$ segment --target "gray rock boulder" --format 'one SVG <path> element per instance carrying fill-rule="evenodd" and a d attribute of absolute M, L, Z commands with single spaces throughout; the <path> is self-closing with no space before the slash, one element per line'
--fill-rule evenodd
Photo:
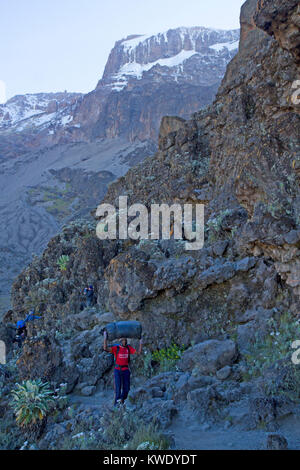
<path fill-rule="evenodd" d="M 90 396 L 94 394 L 96 390 L 96 387 L 94 386 L 86 386 L 81 389 L 81 395 L 86 396 Z"/>
<path fill-rule="evenodd" d="M 286 439 L 283 435 L 279 434 L 269 434 L 267 438 L 267 445 L 266 443 L 267 450 L 286 450 L 288 447 L 288 443 Z"/>
<path fill-rule="evenodd" d="M 236 344 L 231 340 L 226 340 L 222 341 L 216 340 L 207 340 L 190 348 L 184 352 L 178 364 L 179 368 L 184 371 L 190 370 L 197 368 L 200 374 L 207 374 L 215 373 L 220 369 L 227 365 L 230 366 L 235 360 L 237 355 Z"/>
<path fill-rule="evenodd" d="M 225 380 L 230 376 L 231 372 L 231 367 L 227 365 L 220 369 L 216 372 L 216 377 L 220 380 Z"/>

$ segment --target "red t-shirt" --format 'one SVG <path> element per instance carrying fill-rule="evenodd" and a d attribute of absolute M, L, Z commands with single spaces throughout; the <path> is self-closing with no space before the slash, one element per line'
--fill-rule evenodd
<path fill-rule="evenodd" d="M 128 368 L 128 365 L 129 353 L 132 354 L 136 353 L 136 349 L 129 345 L 126 347 L 120 345 L 118 346 L 114 346 L 111 348 L 116 360 L 116 368 L 119 369 L 121 368 L 117 366 L 122 366 L 122 370 L 124 368 Z M 117 350 L 119 347 L 118 358 L 117 355 Z"/>

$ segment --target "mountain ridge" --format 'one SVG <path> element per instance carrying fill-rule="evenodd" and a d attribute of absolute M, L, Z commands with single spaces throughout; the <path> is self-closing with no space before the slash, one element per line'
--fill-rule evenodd
<path fill-rule="evenodd" d="M 224 75 L 226 66 L 237 51 L 239 34 L 239 30 L 217 30 L 200 27 L 186 28 L 182 27 L 146 37 L 134 35 L 134 39 L 124 39 L 117 41 L 109 56 L 102 76 L 95 89 L 85 95 L 80 93 L 32 94 L 14 97 L 0 107 L 0 154 L 15 156 L 35 148 L 41 148 L 62 143 L 89 141 L 101 138 L 126 137 L 130 141 L 151 139 L 154 143 L 157 139 L 160 119 L 165 114 L 179 115 L 186 118 L 193 112 L 211 102 Z M 136 46 L 132 48 L 132 41 L 136 41 Z M 116 115 L 116 109 L 120 111 L 120 116 Z M 147 99 L 151 92 L 152 100 Z M 170 86 L 170 93 L 165 89 Z M 132 115 L 135 108 L 136 114 Z M 126 50 L 125 44 L 129 44 Z M 136 62 L 130 59 L 135 58 Z"/>

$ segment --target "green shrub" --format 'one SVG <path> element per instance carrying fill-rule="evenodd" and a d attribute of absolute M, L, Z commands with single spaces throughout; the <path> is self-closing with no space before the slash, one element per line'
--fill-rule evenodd
<path fill-rule="evenodd" d="M 137 449 L 142 443 L 154 449 L 165 449 L 169 448 L 169 442 L 158 430 L 153 421 L 151 423 L 147 424 L 133 412 L 122 408 L 114 408 L 106 412 L 101 419 L 101 426 L 102 430 L 101 435 L 102 444 L 98 442 L 98 446 L 101 445 L 106 449 Z"/>
<path fill-rule="evenodd" d="M 80 427 L 78 425 L 74 430 L 75 434 L 66 436 L 62 439 L 57 448 L 60 450 L 104 450 L 103 443 L 99 437 L 96 432 L 90 431 L 80 431 Z"/>
<path fill-rule="evenodd" d="M 63 383 L 64 384 L 60 384 L 59 387 L 55 390 L 55 394 L 54 398 L 56 406 L 56 411 L 58 412 L 65 409 L 68 405 L 69 401 L 69 399 L 67 395 L 67 384 Z"/>
<path fill-rule="evenodd" d="M 132 438 L 134 433 L 137 429 L 139 424 L 138 418 L 132 413 L 122 409 L 114 408 L 114 409 L 107 411 L 101 419 L 101 424 L 104 430 L 103 435 L 104 440 L 110 449 L 119 449 L 123 448 L 126 443 Z"/>
<path fill-rule="evenodd" d="M 168 439 L 159 432 L 156 426 L 152 422 L 148 425 L 143 425 L 137 429 L 133 436 L 133 437 L 129 443 L 127 448 L 131 450 L 165 450 L 169 449 L 170 445 Z"/>
<path fill-rule="evenodd" d="M 57 263 L 61 271 L 65 271 L 67 270 L 67 266 L 69 262 L 70 259 L 68 255 L 61 255 L 58 260 Z"/>
<path fill-rule="evenodd" d="M 19 449 L 24 441 L 24 439 L 19 430 L 16 426 L 12 418 L 10 417 L 0 419 L 0 450 L 14 450 Z"/>
<path fill-rule="evenodd" d="M 30 427 L 43 420 L 49 412 L 54 402 L 53 394 L 49 387 L 49 383 L 44 383 L 39 379 L 35 380 L 28 380 L 21 383 L 23 384 L 16 384 L 16 389 L 12 391 L 13 398 L 11 404 L 16 416 L 16 422 L 21 427 Z"/>
<path fill-rule="evenodd" d="M 216 217 L 212 217 L 207 221 L 206 225 L 205 230 L 208 234 L 208 240 L 210 243 L 215 241 L 218 239 L 219 233 L 221 230 L 222 224 L 225 217 L 231 214 L 231 212 L 228 208 L 224 211 L 219 213 Z"/>
<path fill-rule="evenodd" d="M 152 361 L 153 361 L 152 357 L 152 353 L 149 351 L 144 349 L 144 351 L 142 355 L 139 357 L 141 358 L 140 361 L 141 366 L 139 367 L 138 372 L 142 375 L 148 378 L 151 378 L 153 374 L 153 370 Z"/>
<path fill-rule="evenodd" d="M 296 365 L 289 362 L 284 361 L 280 361 L 274 365 L 273 373 L 271 377 L 266 380 L 263 387 L 265 393 L 269 396 L 283 396 L 289 400 L 299 403 L 300 397 L 300 369 L 299 365 Z"/>
<path fill-rule="evenodd" d="M 273 318 L 269 320 L 269 325 L 270 333 L 260 339 L 257 337 L 255 343 L 249 348 L 249 353 L 245 355 L 246 360 L 247 372 L 244 376 L 245 381 L 253 378 L 258 377 L 269 367 L 273 366 L 279 361 L 286 359 L 291 363 L 291 353 L 292 355 L 291 345 L 296 339 L 300 339 L 300 325 L 296 319 L 288 312 L 277 319 Z"/>
<path fill-rule="evenodd" d="M 152 353 L 152 358 L 154 361 L 159 363 L 159 371 L 162 372 L 173 370 L 176 366 L 177 361 L 181 358 L 182 353 L 186 347 L 184 345 L 180 346 L 174 343 L 169 347 L 160 349 Z"/>

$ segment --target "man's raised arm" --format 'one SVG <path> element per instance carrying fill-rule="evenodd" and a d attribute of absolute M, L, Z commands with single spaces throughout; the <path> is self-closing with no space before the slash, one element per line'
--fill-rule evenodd
<path fill-rule="evenodd" d="M 110 347 L 109 349 L 107 346 L 107 331 L 104 331 L 103 337 L 104 335 L 103 349 L 104 351 L 112 353 L 110 352 L 112 352 L 112 348 Z"/>

